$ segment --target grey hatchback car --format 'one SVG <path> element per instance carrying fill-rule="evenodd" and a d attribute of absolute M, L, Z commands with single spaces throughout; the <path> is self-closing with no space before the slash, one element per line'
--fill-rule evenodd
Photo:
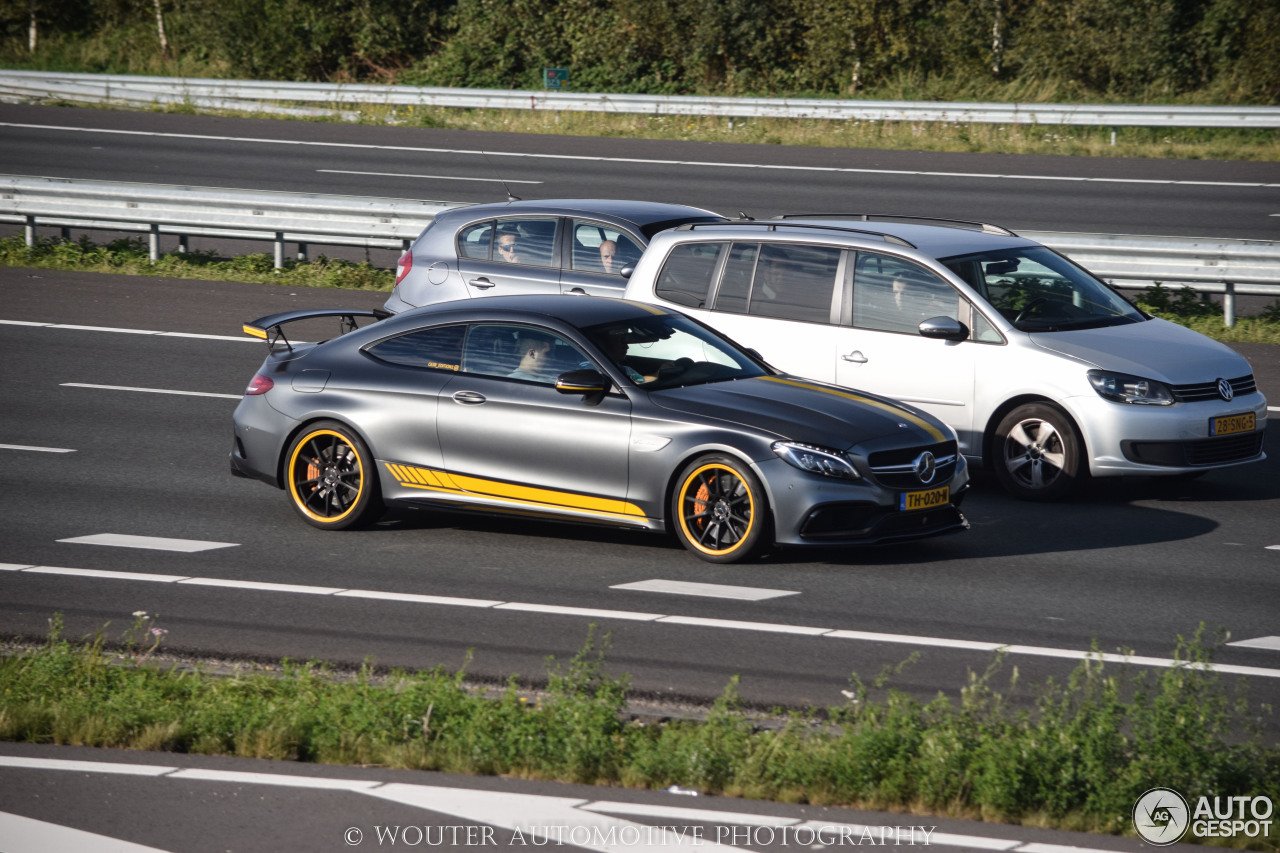
<path fill-rule="evenodd" d="M 561 200 L 524 200 L 461 206 L 439 214 L 398 261 L 395 289 L 383 308 L 393 315 L 415 307 L 479 295 L 518 295 L 536 293 L 573 293 L 620 296 L 626 284 L 620 270 L 635 263 L 655 233 L 684 224 L 726 221 L 724 217 L 707 210 L 677 204 L 609 199 L 569 199 Z"/>

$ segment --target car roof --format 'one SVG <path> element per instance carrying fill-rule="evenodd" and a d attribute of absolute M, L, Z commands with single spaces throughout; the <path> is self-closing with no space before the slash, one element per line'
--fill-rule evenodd
<path fill-rule="evenodd" d="M 874 218 L 867 221 L 848 218 L 790 217 L 784 221 L 810 225 L 816 225 L 889 235 L 905 241 L 922 253 L 935 258 L 940 258 L 991 250 L 1039 245 L 1036 241 L 1021 237 L 998 226 L 985 226 L 981 223 L 955 222 L 943 224 L 944 221 L 926 222 L 897 221 Z M 781 225 L 784 220 L 768 220 Z"/>
<path fill-rule="evenodd" d="M 413 326 L 428 322 L 453 319 L 462 322 L 491 319 L 514 320 L 558 320 L 578 328 L 651 316 L 678 313 L 661 307 L 615 297 L 546 293 L 525 295 L 497 296 L 438 303 L 403 312 L 376 325 L 384 327 L 391 324 Z"/>
<path fill-rule="evenodd" d="M 477 213 L 498 215 L 518 213 L 543 213 L 567 215 L 606 215 L 629 221 L 641 226 L 659 222 L 692 217 L 706 217 L 725 218 L 713 211 L 680 204 L 619 199 L 540 199 L 518 200 L 470 205 L 453 209 L 469 217 Z"/>

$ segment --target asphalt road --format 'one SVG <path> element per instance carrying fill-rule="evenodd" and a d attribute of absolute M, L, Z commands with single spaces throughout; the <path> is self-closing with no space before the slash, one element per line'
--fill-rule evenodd
<path fill-rule="evenodd" d="M 0 173 L 472 202 L 505 199 L 502 178 L 515 195 L 526 198 L 613 197 L 684 202 L 732 215 L 742 210 L 758 218 L 784 212 L 856 212 L 899 213 L 987 221 L 1015 229 L 1280 239 L 1280 163 L 1120 159 L 870 150 L 530 135 L 185 115 L 0 104 Z"/>
<path fill-rule="evenodd" d="M 974 529 L 964 534 L 893 548 L 779 553 L 758 564 L 728 567 L 705 564 L 657 535 L 420 512 L 394 514 L 371 530 L 322 534 L 298 521 L 279 490 L 229 476 L 225 458 L 234 403 L 263 357 L 262 343 L 237 337 L 242 321 L 290 307 L 377 305 L 380 294 L 35 271 L 0 268 L 0 358 L 5 406 L 0 413 L 0 444 L 71 452 L 0 448 L 4 464 L 1 564 L 56 568 L 0 572 L 0 632 L 40 636 L 54 612 L 64 614 L 70 636 L 123 629 L 136 609 L 161 614 L 168 650 L 225 657 L 327 659 L 355 666 L 367 659 L 395 667 L 462 666 L 480 680 L 544 676 L 548 654 L 563 662 L 584 645 L 591 623 L 611 634 L 610 667 L 631 677 L 637 696 L 668 702 L 707 702 L 739 674 L 743 698 L 760 705 L 838 704 L 853 672 L 865 677 L 920 653 L 893 685 L 922 696 L 959 689 L 969 669 L 982 671 L 1005 643 L 1080 654 L 1092 647 L 1165 659 L 1201 623 L 1238 641 L 1280 635 L 1280 452 L 1270 434 L 1268 461 L 1175 485 L 1156 480 L 1099 483 L 1080 499 L 1057 505 L 1021 504 L 982 479 L 964 507 Z M 656 579 L 764 589 L 786 594 L 755 601 L 616 589 L 620 585 Z M 1216 660 L 1272 673 L 1249 679 L 1258 698 L 1280 696 L 1280 649 L 1226 646 Z M 105 534 L 217 542 L 210 550 L 185 552 L 66 541 Z M 1280 347 L 1243 347 L 1269 399 L 1280 400 Z M 1010 657 L 1026 682 L 1067 671 L 1075 661 L 1032 652 Z M 194 335 L 127 334 L 80 325 Z"/>

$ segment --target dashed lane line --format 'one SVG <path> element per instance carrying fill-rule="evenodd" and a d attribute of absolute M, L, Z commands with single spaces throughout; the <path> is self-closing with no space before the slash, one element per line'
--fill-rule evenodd
<path fill-rule="evenodd" d="M 410 596 L 404 593 L 174 575 L 0 563 L 0 573 L 71 576 L 104 580 L 167 583 L 178 585 L 208 586 L 257 592 L 320 595 L 390 601 L 435 606 L 457 606 L 598 619 L 624 620 L 683 626 L 805 636 L 817 638 L 955 649 L 1082 661 L 1089 660 L 1158 668 L 1196 667 L 1226 674 L 1274 678 L 1280 678 L 1280 669 L 1217 663 L 1194 664 L 1174 659 L 986 641 L 979 641 L 849 630 L 825 627 L 710 618 L 537 603 L 495 601 L 439 596 Z"/>
<path fill-rule="evenodd" d="M 0 325 L 7 325 L 82 331 L 93 331 L 180 338 L 235 341 L 245 343 L 261 343 L 260 339 L 241 335 L 237 336 L 125 328 L 29 321 L 8 320 L 0 319 Z"/>
<path fill-rule="evenodd" d="M 735 600 L 757 601 L 800 594 L 798 591 L 784 590 L 657 579 L 614 585 L 612 589 L 730 599 Z"/>
<path fill-rule="evenodd" d="M 84 544 L 191 553 L 229 547 L 236 547 L 240 543 L 231 543 L 211 541 L 106 533 L 59 539 L 58 542 L 72 544 Z"/>
<path fill-rule="evenodd" d="M 60 383 L 60 387 L 70 387 L 103 390 L 121 391 L 177 395 L 239 400 L 243 398 L 243 394 L 228 394 L 179 390 L 95 384 L 85 383 L 67 382 Z"/>
<path fill-rule="evenodd" d="M 77 452 L 73 449 L 59 448 L 6 444 L 0 444 L 0 449 L 52 453 L 70 453 Z"/>

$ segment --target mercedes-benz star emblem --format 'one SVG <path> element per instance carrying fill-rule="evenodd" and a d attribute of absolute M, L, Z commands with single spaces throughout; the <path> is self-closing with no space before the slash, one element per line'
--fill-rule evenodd
<path fill-rule="evenodd" d="M 925 451 L 918 456 L 914 462 L 914 471 L 921 483 L 926 484 L 930 483 L 935 477 L 937 470 L 936 460 L 933 454 L 929 451 Z"/>
<path fill-rule="evenodd" d="M 1232 400 L 1234 395 L 1234 390 L 1229 380 L 1219 378 L 1217 382 L 1217 388 L 1219 395 L 1223 400 L 1228 401 Z"/>

